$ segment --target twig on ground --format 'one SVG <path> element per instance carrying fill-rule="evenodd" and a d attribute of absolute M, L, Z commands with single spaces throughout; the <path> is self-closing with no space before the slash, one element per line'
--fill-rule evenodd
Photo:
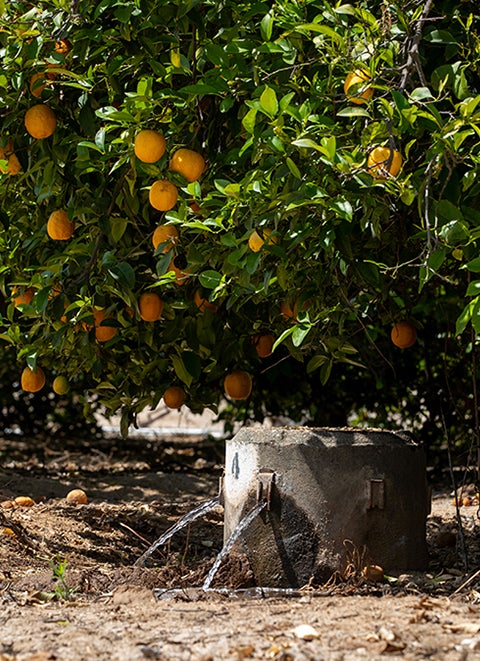
<path fill-rule="evenodd" d="M 453 596 L 459 593 L 471 584 L 475 578 L 480 577 L 480 569 L 479 569 L 463 583 L 453 592 L 451 596 Z"/>
<path fill-rule="evenodd" d="M 0 511 L 0 527 L 5 528 L 12 530 L 19 542 L 32 550 L 37 551 L 38 547 L 33 544 L 28 537 L 23 527 L 19 524 L 8 520 L 4 513 Z"/>
<path fill-rule="evenodd" d="M 136 537 L 140 540 L 148 547 L 150 546 L 150 542 L 148 540 L 138 533 L 136 531 L 126 524 L 122 522 L 119 522 L 119 525 L 127 530 Z"/>

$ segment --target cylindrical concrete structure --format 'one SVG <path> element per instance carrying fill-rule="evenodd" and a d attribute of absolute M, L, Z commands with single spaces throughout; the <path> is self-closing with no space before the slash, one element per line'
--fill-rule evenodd
<path fill-rule="evenodd" d="M 349 554 L 354 549 L 369 563 L 379 564 L 384 570 L 423 569 L 427 566 L 426 520 L 429 510 L 429 498 L 427 494 L 425 456 L 422 446 L 406 433 L 363 429 L 286 428 L 244 428 L 227 442 L 225 474 L 223 486 L 225 540 L 236 528 L 242 519 L 259 500 L 268 500 L 268 505 L 243 533 L 241 539 L 251 562 L 257 585 L 275 587 L 299 587 L 311 580 L 324 582 L 336 571 L 343 571 L 350 559 Z"/>

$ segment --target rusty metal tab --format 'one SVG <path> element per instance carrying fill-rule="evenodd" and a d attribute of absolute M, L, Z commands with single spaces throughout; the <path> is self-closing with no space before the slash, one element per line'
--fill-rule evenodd
<path fill-rule="evenodd" d="M 257 504 L 265 500 L 267 504 L 266 509 L 270 511 L 271 505 L 272 493 L 275 476 L 275 472 L 269 469 L 260 469 L 258 476 L 257 489 Z"/>
<path fill-rule="evenodd" d="M 383 479 L 369 479 L 369 498 L 368 509 L 384 509 L 385 505 L 385 484 Z"/>
<path fill-rule="evenodd" d="M 219 478 L 219 487 L 218 492 L 219 504 L 223 507 L 225 503 L 225 495 L 224 490 L 225 486 L 224 484 L 225 480 L 225 476 L 223 473 Z"/>

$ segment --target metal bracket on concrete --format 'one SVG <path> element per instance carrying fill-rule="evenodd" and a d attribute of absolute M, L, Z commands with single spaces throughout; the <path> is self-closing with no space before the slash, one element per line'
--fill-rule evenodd
<path fill-rule="evenodd" d="M 368 509 L 384 509 L 385 505 L 385 483 L 383 479 L 369 479 L 369 489 L 368 494 L 369 498 L 368 503 Z"/>
<path fill-rule="evenodd" d="M 271 508 L 271 502 L 273 486 L 275 479 L 275 472 L 269 469 L 265 469 L 261 468 L 258 475 L 257 490 L 257 503 L 264 501 L 267 503 L 266 508 L 269 511 Z"/>

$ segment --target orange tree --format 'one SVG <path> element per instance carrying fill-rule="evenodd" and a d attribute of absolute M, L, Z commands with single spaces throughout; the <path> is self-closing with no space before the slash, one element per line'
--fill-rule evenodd
<path fill-rule="evenodd" d="M 182 387 L 190 409 L 215 408 L 224 397 L 224 377 L 239 370 L 254 377 L 250 398 L 229 404 L 251 416 L 285 412 L 317 422 L 337 421 L 351 410 L 374 410 L 382 420 L 404 408 L 428 417 L 441 389 L 447 402 L 450 380 L 467 354 L 462 376 L 461 417 L 476 421 L 475 348 L 480 325 L 478 227 L 480 94 L 478 88 L 479 18 L 475 3 L 450 1 L 329 3 L 323 0 L 279 0 L 275 3 L 166 0 L 43 0 L 4 3 L 1 26 L 0 285 L 6 304 L 1 321 L 0 342 L 15 348 L 17 374 L 26 366 L 44 369 L 48 388 L 58 374 L 68 378 L 73 388 L 94 396 L 110 412 L 121 410 L 124 432 L 140 410 L 157 404 L 169 386 Z M 391 328 L 398 322 L 409 322 L 417 332 L 416 344 L 405 350 L 391 344 Z M 145 293 L 156 295 L 145 317 L 138 304 Z M 441 408 L 432 424 L 447 418 Z"/>

